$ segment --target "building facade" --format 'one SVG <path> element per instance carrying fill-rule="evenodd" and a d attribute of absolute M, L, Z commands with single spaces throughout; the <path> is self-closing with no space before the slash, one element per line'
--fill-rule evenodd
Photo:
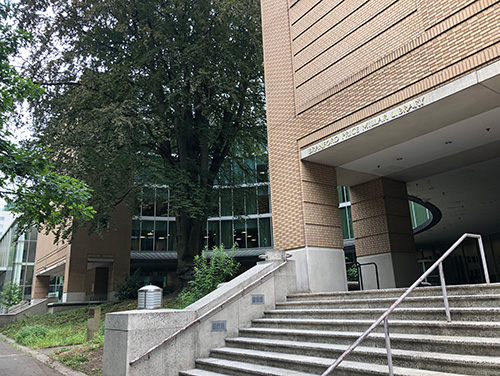
<path fill-rule="evenodd" d="M 425 0 L 409 1 L 378 0 L 262 0 L 262 10 L 270 175 L 275 248 L 292 252 L 301 266 L 299 286 L 308 291 L 345 290 L 341 219 L 336 185 L 349 186 L 357 259 L 361 262 L 375 262 L 379 265 L 382 287 L 409 286 L 419 275 L 415 239 L 422 249 L 448 245 L 467 231 L 489 236 L 499 233 L 500 143 L 500 4 L 496 1 Z M 407 200 L 408 194 L 438 207 L 442 214 L 440 223 L 421 235 L 413 235 Z M 498 245 L 491 243 L 492 263 L 500 261 Z"/>

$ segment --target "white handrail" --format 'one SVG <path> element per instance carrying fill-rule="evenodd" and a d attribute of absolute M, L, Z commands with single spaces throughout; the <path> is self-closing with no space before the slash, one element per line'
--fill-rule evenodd
<path fill-rule="evenodd" d="M 388 326 L 388 317 L 401 302 L 426 278 L 439 266 L 440 272 L 440 277 L 447 320 L 451 322 L 451 319 L 447 297 L 443 270 L 441 264 L 460 244 L 466 237 L 477 238 L 479 245 L 480 254 L 482 261 L 483 268 L 485 275 L 485 280 L 488 285 L 490 283 L 485 254 L 483 245 L 481 235 L 465 233 L 416 281 L 368 328 L 356 341 L 339 356 L 336 360 L 321 376 L 328 376 L 365 338 L 384 320 L 384 330 L 386 338 L 386 345 L 389 371 L 389 375 L 393 376 L 392 365 L 392 358 L 390 348 L 390 344 Z"/>

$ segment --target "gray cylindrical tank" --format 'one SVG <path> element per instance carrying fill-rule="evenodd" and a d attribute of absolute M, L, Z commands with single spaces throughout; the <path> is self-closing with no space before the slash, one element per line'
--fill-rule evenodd
<path fill-rule="evenodd" d="M 147 285 L 138 290 L 138 309 L 156 309 L 161 308 L 162 304 L 162 294 L 163 290 L 159 287 L 152 285 Z"/>

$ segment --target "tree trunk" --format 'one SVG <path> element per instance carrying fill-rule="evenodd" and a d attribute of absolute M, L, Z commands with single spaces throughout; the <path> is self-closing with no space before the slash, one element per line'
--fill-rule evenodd
<path fill-rule="evenodd" d="M 193 219 L 184 214 L 180 214 L 176 216 L 177 244 L 177 276 L 179 280 L 179 290 L 188 286 L 188 282 L 193 279 L 194 271 L 194 256 L 200 253 L 203 248 L 203 237 L 205 233 L 205 227 L 206 219 Z"/>

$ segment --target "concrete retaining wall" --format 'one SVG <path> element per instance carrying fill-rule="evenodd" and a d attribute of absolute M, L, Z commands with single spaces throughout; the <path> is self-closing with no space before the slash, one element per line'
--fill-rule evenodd
<path fill-rule="evenodd" d="M 268 260 L 259 264 L 231 281 L 222 285 L 216 290 L 183 310 L 137 310 L 107 314 L 106 321 L 103 367 L 103 376 L 142 376 L 155 375 L 177 376 L 179 371 L 194 368 L 196 358 L 207 357 L 211 349 L 222 346 L 226 338 L 236 336 L 239 328 L 249 326 L 252 319 L 262 317 L 264 310 L 274 308 L 276 302 L 285 301 L 287 294 L 296 292 L 295 262 L 291 261 L 242 294 L 228 302 L 199 323 L 181 333 L 173 340 L 164 344 L 131 366 L 130 362 L 178 330 L 210 310 L 264 275 L 283 262 L 283 253 L 271 250 L 268 254 Z M 222 331 L 212 331 L 213 321 L 225 321 L 226 329 Z M 255 294 L 264 297 L 262 304 L 252 304 L 252 298 Z"/>
<path fill-rule="evenodd" d="M 21 311 L 14 313 L 0 314 L 0 326 L 2 326 L 18 320 L 20 320 L 27 316 L 35 316 L 42 315 L 48 312 L 48 306 L 50 303 L 57 302 L 57 297 L 49 297 L 49 298 L 33 301 L 32 300 L 31 304 Z"/>

